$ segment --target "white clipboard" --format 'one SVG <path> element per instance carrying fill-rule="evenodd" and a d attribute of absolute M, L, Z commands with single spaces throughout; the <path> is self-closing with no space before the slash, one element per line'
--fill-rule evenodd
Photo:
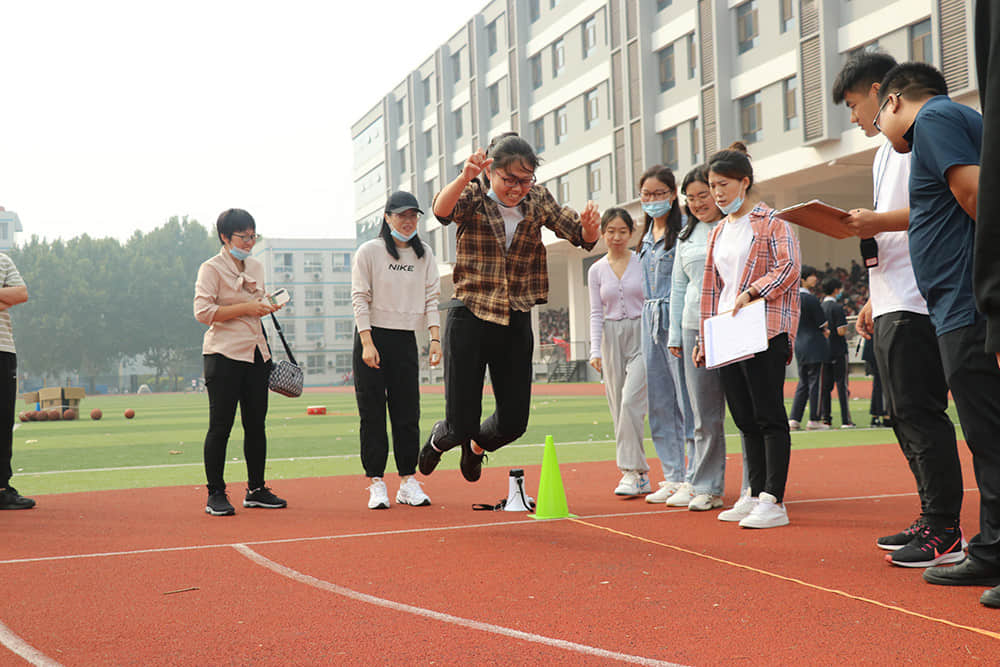
<path fill-rule="evenodd" d="M 717 368 L 750 358 L 755 354 L 766 350 L 768 346 L 765 299 L 757 299 L 744 307 L 734 316 L 730 310 L 705 320 L 703 327 L 706 363 L 707 368 Z"/>

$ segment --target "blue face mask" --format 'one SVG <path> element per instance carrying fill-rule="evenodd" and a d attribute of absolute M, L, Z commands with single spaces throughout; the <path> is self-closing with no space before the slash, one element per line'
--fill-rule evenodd
<path fill-rule="evenodd" d="M 390 228 L 390 233 L 393 238 L 402 242 L 408 242 L 416 235 L 417 231 L 416 229 L 408 235 L 404 235 L 400 233 L 394 229 Z"/>
<path fill-rule="evenodd" d="M 672 200 L 668 198 L 660 201 L 646 202 L 641 205 L 643 211 L 652 218 L 659 218 L 668 214 L 672 205 Z"/>
<path fill-rule="evenodd" d="M 494 190 L 491 186 L 487 193 L 487 196 L 494 201 L 499 205 L 506 208 L 514 208 L 518 205 L 513 206 L 509 206 L 501 201 L 498 196 Z"/>
<path fill-rule="evenodd" d="M 236 259 L 240 261 L 244 261 L 250 256 L 250 252 L 241 249 L 234 246 L 231 246 L 229 249 L 230 254 Z"/>
<path fill-rule="evenodd" d="M 740 210 L 744 202 L 745 196 L 742 194 L 724 207 L 717 205 L 724 215 L 730 215 L 735 213 Z"/>

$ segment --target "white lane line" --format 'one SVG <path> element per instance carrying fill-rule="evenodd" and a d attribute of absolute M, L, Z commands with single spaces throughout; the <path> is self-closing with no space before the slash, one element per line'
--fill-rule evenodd
<path fill-rule="evenodd" d="M 280 575 L 295 581 L 354 600 L 462 627 L 530 642 L 590 656 L 600 657 L 633 664 L 669 667 L 680 667 L 677 663 L 673 663 L 617 652 L 521 631 L 506 627 L 460 617 L 382 598 L 352 590 L 308 575 L 273 561 L 254 551 L 244 544 L 237 544 L 232 547 L 251 561 Z"/>
<path fill-rule="evenodd" d="M 30 664 L 39 667 L 60 667 L 60 663 L 53 660 L 26 642 L 12 631 L 4 624 L 0 621 L 0 643 L 12 652 L 22 658 Z"/>

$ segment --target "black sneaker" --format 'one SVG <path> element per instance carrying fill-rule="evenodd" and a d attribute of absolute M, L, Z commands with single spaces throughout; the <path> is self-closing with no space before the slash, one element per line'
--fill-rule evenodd
<path fill-rule="evenodd" d="M 905 546 L 927 526 L 922 516 L 916 519 L 907 529 L 895 534 L 878 538 L 876 544 L 879 548 L 891 551 L 897 550 Z"/>
<path fill-rule="evenodd" d="M 985 606 L 993 608 L 1000 608 L 1000 585 L 984 592 L 979 600 Z"/>
<path fill-rule="evenodd" d="M 935 567 L 926 569 L 922 576 L 926 582 L 938 585 L 961 586 L 995 586 L 1000 585 L 1000 568 L 969 555 L 963 562 L 951 567 Z"/>
<path fill-rule="evenodd" d="M 284 508 L 288 505 L 285 500 L 274 495 L 268 487 L 262 487 L 252 490 L 248 489 L 242 505 L 247 508 L 255 507 L 276 509 L 279 508 Z"/>
<path fill-rule="evenodd" d="M 419 452 L 418 459 L 418 468 L 422 475 L 430 475 L 435 469 L 440 461 L 443 452 L 436 449 L 432 444 L 438 435 L 440 430 L 444 429 L 445 421 L 438 421 L 433 426 L 426 442 Z"/>
<path fill-rule="evenodd" d="M 886 556 L 886 560 L 894 565 L 905 567 L 924 568 L 947 563 L 954 563 L 965 559 L 964 544 L 960 528 L 937 529 L 925 525 L 917 536 L 912 539 L 910 543 Z"/>
<path fill-rule="evenodd" d="M 0 510 L 6 510 L 29 509 L 34 507 L 36 503 L 33 499 L 27 498 L 20 495 L 17 490 L 12 487 L 10 487 L 0 490 Z"/>
<path fill-rule="evenodd" d="M 215 516 L 230 516 L 235 514 L 235 509 L 230 503 L 225 491 L 217 491 L 209 494 L 205 510 L 206 513 Z"/>
<path fill-rule="evenodd" d="M 872 428 L 880 428 L 882 427 L 882 423 L 879 417 L 874 417 L 871 419 L 870 426 Z"/>
<path fill-rule="evenodd" d="M 466 441 L 462 445 L 460 464 L 460 469 L 463 476 L 468 482 L 476 482 L 481 478 L 483 460 L 487 457 L 485 453 L 480 455 L 475 454 L 472 450 L 471 441 Z"/>

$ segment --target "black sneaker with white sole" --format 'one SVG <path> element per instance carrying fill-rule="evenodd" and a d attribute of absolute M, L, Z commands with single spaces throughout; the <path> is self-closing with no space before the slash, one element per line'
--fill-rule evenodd
<path fill-rule="evenodd" d="M 966 556 L 964 550 L 965 545 L 960 528 L 953 526 L 946 529 L 925 526 L 920 532 L 909 544 L 885 556 L 886 560 L 893 565 L 916 568 L 925 568 L 948 563 L 954 563 L 964 560 Z"/>
<path fill-rule="evenodd" d="M 279 508 L 284 508 L 288 505 L 285 500 L 274 495 L 268 487 L 262 487 L 252 490 L 248 489 L 247 493 L 243 502 L 243 506 L 247 508 L 255 507 L 276 509 Z"/>
<path fill-rule="evenodd" d="M 217 491 L 209 494 L 205 509 L 205 512 L 214 516 L 230 516 L 235 514 L 235 509 L 229 501 L 225 491 Z"/>
<path fill-rule="evenodd" d="M 0 510 L 8 510 L 29 509 L 34 507 L 36 503 L 33 499 L 21 496 L 15 488 L 8 487 L 0 490 Z"/>
<path fill-rule="evenodd" d="M 876 544 L 879 548 L 891 551 L 897 550 L 907 545 L 926 527 L 926 522 L 922 516 L 916 519 L 908 528 L 898 533 L 891 535 L 878 538 Z"/>
<path fill-rule="evenodd" d="M 461 451 L 460 468 L 463 477 L 470 482 L 476 482 L 481 478 L 483 460 L 487 457 L 485 453 L 481 454 L 475 454 L 472 450 L 471 442 L 462 443 Z"/>
<path fill-rule="evenodd" d="M 435 448 L 433 442 L 438 438 L 446 423 L 442 420 L 436 422 L 432 428 L 427 440 L 421 449 L 418 455 L 418 468 L 422 475 L 430 475 L 435 469 L 440 461 L 443 452 Z"/>

